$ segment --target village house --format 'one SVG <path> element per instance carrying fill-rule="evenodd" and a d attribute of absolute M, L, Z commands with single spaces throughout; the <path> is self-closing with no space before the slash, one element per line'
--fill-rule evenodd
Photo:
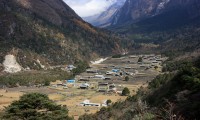
<path fill-rule="evenodd" d="M 87 89 L 91 86 L 87 83 L 84 83 L 80 85 L 80 89 Z"/>
<path fill-rule="evenodd" d="M 98 73 L 98 71 L 96 70 L 88 70 L 85 72 L 90 73 Z"/>
<path fill-rule="evenodd" d="M 100 107 L 102 105 L 99 103 L 90 103 L 90 100 L 85 100 L 79 104 L 82 106 L 89 106 Z"/>
<path fill-rule="evenodd" d="M 111 80 L 111 77 L 104 77 L 104 80 Z"/>
<path fill-rule="evenodd" d="M 108 66 L 104 66 L 103 69 L 109 68 L 108 67 Z"/>
<path fill-rule="evenodd" d="M 76 68 L 74 65 L 69 65 L 65 68 L 70 71 Z"/>
<path fill-rule="evenodd" d="M 107 92 L 109 89 L 108 83 L 99 83 L 98 86 L 98 91 L 101 92 Z"/>
<path fill-rule="evenodd" d="M 159 63 L 158 61 L 152 61 L 152 65 L 156 66 L 160 64 Z"/>
<path fill-rule="evenodd" d="M 95 75 L 94 78 L 99 79 L 104 79 L 105 78 L 104 75 Z"/>
<path fill-rule="evenodd" d="M 115 73 L 116 72 L 108 71 L 107 70 L 106 75 L 114 75 Z"/>
<path fill-rule="evenodd" d="M 88 82 L 90 80 L 87 78 L 80 78 L 79 81 Z"/>
<path fill-rule="evenodd" d="M 117 73 L 121 70 L 118 69 L 112 69 L 112 72 Z"/>
<path fill-rule="evenodd" d="M 133 69 L 131 67 L 127 66 L 126 65 L 125 69 Z"/>
<path fill-rule="evenodd" d="M 69 84 L 75 84 L 75 80 L 73 79 L 69 79 L 71 80 L 66 80 L 66 83 Z"/>
<path fill-rule="evenodd" d="M 115 84 L 111 83 L 103 83 L 99 82 L 98 85 L 98 90 L 99 92 L 103 92 L 116 91 L 116 89 Z"/>
<path fill-rule="evenodd" d="M 71 87 L 71 85 L 75 86 L 76 80 L 72 79 L 68 80 L 66 80 L 65 84 L 68 85 L 70 85 Z"/>
<path fill-rule="evenodd" d="M 112 92 L 116 92 L 117 91 L 116 87 L 114 83 L 110 84 L 109 85 L 109 90 L 108 91 Z"/>

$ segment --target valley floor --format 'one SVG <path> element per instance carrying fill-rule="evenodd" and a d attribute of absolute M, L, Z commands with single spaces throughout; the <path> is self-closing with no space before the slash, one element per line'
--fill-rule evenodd
<path fill-rule="evenodd" d="M 155 62 L 158 61 L 163 61 L 167 59 L 160 56 L 152 55 L 151 56 L 147 55 L 137 55 L 135 56 L 127 56 L 119 58 L 109 58 L 103 62 L 98 64 L 92 64 L 90 69 L 83 73 L 75 77 L 76 82 L 74 84 L 70 84 L 65 80 L 57 80 L 57 82 L 52 82 L 50 86 L 46 87 L 22 87 L 8 88 L 0 89 L 0 110 L 3 110 L 7 106 L 14 100 L 18 100 L 20 96 L 26 93 L 34 92 L 38 92 L 43 93 L 48 95 L 50 99 L 54 101 L 58 104 L 67 106 L 69 110 L 69 115 L 74 117 L 76 120 L 80 116 L 86 113 L 88 114 L 98 112 L 102 106 L 105 102 L 105 101 L 110 99 L 112 102 L 121 101 L 125 100 L 127 96 L 121 96 L 122 89 L 126 87 L 130 90 L 130 94 L 132 95 L 136 94 L 137 90 L 141 87 L 146 87 L 148 83 L 156 76 L 161 73 L 162 66 L 162 62 Z M 99 92 L 99 83 L 105 83 L 114 84 L 115 88 L 115 92 Z M 99 107 L 89 106 L 81 106 L 80 103 L 88 99 L 92 103 L 96 103 L 101 105 Z M 87 89 L 80 89 L 81 84 L 82 85 L 86 83 L 91 86 Z M 138 60 L 141 56 L 143 58 L 143 62 L 138 62 Z M 64 87 L 61 85 L 57 85 L 57 83 L 66 83 Z M 125 77 L 129 77 L 129 81 L 125 81 Z M 85 79 L 87 81 L 81 81 Z"/>

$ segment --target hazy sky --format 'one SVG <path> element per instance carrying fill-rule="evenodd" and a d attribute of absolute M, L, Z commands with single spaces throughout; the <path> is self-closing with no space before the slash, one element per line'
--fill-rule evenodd
<path fill-rule="evenodd" d="M 64 0 L 74 11 L 75 9 L 75 11 L 79 16 L 84 17 L 94 15 L 99 13 L 103 11 L 108 7 L 115 2 L 117 1 L 115 0 Z"/>

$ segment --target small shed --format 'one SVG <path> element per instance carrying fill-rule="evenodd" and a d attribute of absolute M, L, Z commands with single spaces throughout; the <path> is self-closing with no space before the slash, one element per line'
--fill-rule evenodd
<path fill-rule="evenodd" d="M 98 91 L 101 92 L 107 92 L 109 90 L 109 86 L 108 83 L 99 83 L 98 86 Z"/>

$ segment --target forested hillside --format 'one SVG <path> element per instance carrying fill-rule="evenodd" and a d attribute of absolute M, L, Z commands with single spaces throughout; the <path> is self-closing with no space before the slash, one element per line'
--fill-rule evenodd
<path fill-rule="evenodd" d="M 94 58 L 98 56 L 103 56 L 108 55 L 112 53 L 117 53 L 121 50 L 119 38 L 112 33 L 95 28 L 89 24 L 85 22 L 68 6 L 61 0 L 0 0 L 0 62 L 2 63 L 6 54 L 12 54 L 16 56 L 17 60 L 23 68 L 28 68 L 35 69 L 37 65 L 33 65 L 37 63 L 37 58 L 44 65 L 48 66 L 51 65 L 57 65 L 61 64 L 72 63 L 77 59 L 84 60 L 88 60 Z"/>

